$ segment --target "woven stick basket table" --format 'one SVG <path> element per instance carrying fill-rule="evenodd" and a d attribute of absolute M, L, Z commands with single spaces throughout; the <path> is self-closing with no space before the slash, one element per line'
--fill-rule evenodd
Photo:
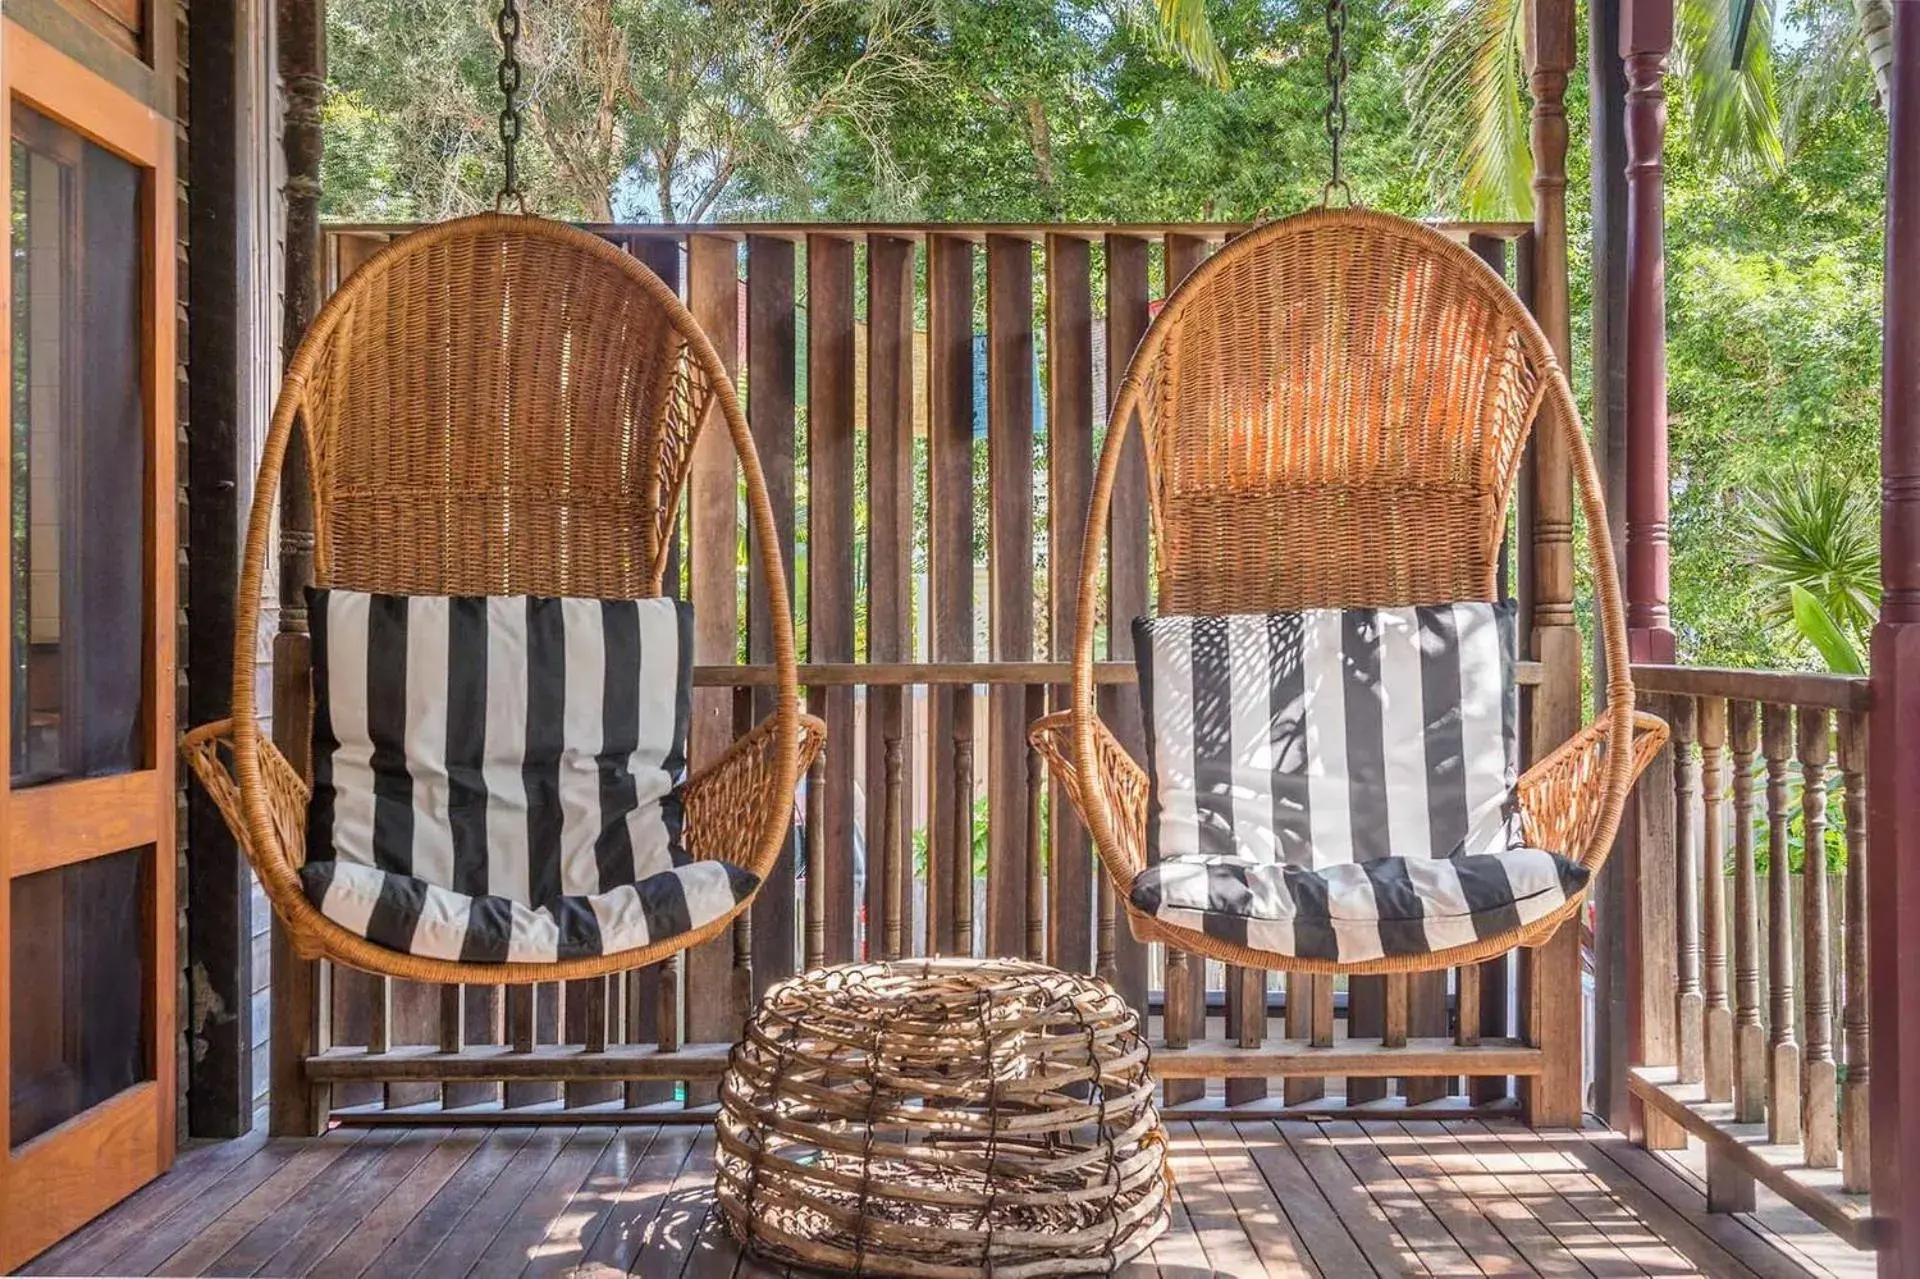
<path fill-rule="evenodd" d="M 1135 1012 L 1104 982 L 1019 961 L 915 960 L 819 969 L 771 988 L 734 1051 L 719 1096 L 717 1196 L 728 1227 L 749 1250 L 775 1261 L 819 1269 L 920 1279 L 1019 1278 L 1108 1272 L 1143 1251 L 1167 1226 L 1169 1192 L 1165 1135 L 1154 1101 L 1148 1049 Z"/>

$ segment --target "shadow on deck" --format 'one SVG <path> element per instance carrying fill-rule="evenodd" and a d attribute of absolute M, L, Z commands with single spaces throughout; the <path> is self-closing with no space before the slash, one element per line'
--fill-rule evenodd
<path fill-rule="evenodd" d="M 1871 1256 L 1851 1251 L 1778 1199 L 1742 1216 L 1707 1216 L 1696 1163 L 1646 1153 L 1610 1131 L 1535 1132 L 1505 1120 L 1372 1123 L 1264 1121 L 1174 1123 L 1175 1215 L 1171 1231 L 1125 1274 L 1187 1278 L 1204 1275 L 1690 1275 L 1782 1277 L 1871 1274 Z M 34 1262 L 28 1275 L 509 1276 L 750 1276 L 771 1270 L 739 1256 L 711 1208 L 712 1132 L 684 1124 L 654 1127 L 340 1128 L 316 1140 L 249 1138 L 187 1150 L 172 1173 Z"/>

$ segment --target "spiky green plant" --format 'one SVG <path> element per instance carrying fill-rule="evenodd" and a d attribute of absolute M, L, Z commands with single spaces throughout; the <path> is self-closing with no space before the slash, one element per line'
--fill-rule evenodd
<path fill-rule="evenodd" d="M 1880 598 L 1880 561 L 1877 524 L 1870 494 L 1835 470 L 1823 468 L 1785 475 L 1759 487 L 1750 496 L 1744 524 L 1752 542 L 1746 556 L 1770 602 L 1769 608 L 1782 624 L 1792 626 L 1838 670 L 1860 666 L 1858 655 L 1878 614 Z M 1843 655 L 1843 645 L 1852 649 L 1851 664 Z"/>

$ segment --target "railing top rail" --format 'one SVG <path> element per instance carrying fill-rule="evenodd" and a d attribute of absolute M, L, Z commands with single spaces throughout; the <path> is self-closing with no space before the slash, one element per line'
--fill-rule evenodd
<path fill-rule="evenodd" d="M 752 236 L 797 239 L 818 235 L 852 238 L 887 236 L 916 240 L 932 236 L 949 236 L 978 241 L 990 236 L 1007 236 L 1037 240 L 1052 235 L 1095 240 L 1111 235 L 1146 238 L 1180 234 L 1217 242 L 1253 228 L 1257 222 L 1128 222 L 1003 223 L 865 222 L 576 223 L 601 236 L 631 240 L 715 236 L 739 240 Z M 1476 235 L 1509 241 L 1518 239 L 1534 230 L 1530 222 L 1433 220 L 1427 224 L 1458 240 Z M 427 223 L 329 222 L 322 227 L 326 234 L 394 235 L 407 233 Z"/>
<path fill-rule="evenodd" d="M 1720 698 L 1863 713 L 1870 708 L 1869 682 L 1866 677 L 1807 672 L 1644 664 L 1633 665 L 1632 676 L 1637 690 L 1644 693 Z"/>
<path fill-rule="evenodd" d="M 1072 680 L 1071 662 L 948 662 L 944 663 L 839 663 L 803 664 L 798 667 L 798 683 L 811 687 L 870 687 L 1070 684 Z M 763 687 L 777 684 L 778 670 L 770 665 L 701 665 L 694 667 L 693 682 L 696 687 L 719 688 Z M 1135 665 L 1129 661 L 1096 662 L 1093 677 L 1096 685 L 1130 685 L 1136 681 Z M 1540 683 L 1540 664 L 1523 661 L 1516 666 L 1517 682 L 1525 687 Z"/>

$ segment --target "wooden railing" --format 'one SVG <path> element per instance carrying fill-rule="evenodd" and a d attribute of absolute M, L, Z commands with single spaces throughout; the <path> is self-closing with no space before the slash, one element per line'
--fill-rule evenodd
<path fill-rule="evenodd" d="M 1135 943 L 1068 807 L 1050 794 L 1024 732 L 1037 715 L 1064 706 L 1081 537 L 1105 407 L 1152 304 L 1240 226 L 751 226 L 597 228 L 679 288 L 729 366 L 742 371 L 747 413 L 771 490 L 785 563 L 804 566 L 799 612 L 807 703 L 829 724 L 828 749 L 802 788 L 793 846 L 733 933 L 666 964 L 615 978 L 517 989 L 419 987 L 341 970 L 275 983 L 276 1088 L 307 1090 L 279 1113 L 417 1122 L 431 1112 L 466 1121 L 490 1107 L 577 1119 L 653 1107 L 699 1114 L 752 999 L 800 965 L 936 952 L 1027 956 L 1107 977 L 1154 1019 L 1156 1067 L 1176 1108 L 1343 1106 L 1447 1114 L 1518 1106 L 1565 1123 L 1580 1115 L 1579 966 L 1527 954 L 1446 972 L 1344 980 L 1227 969 Z M 697 671 L 692 753 L 696 769 L 764 709 L 771 643 L 741 555 L 734 461 L 712 431 L 696 451 L 674 578 L 695 604 Z M 1145 472 L 1134 462 L 1116 493 L 1100 694 L 1106 719 L 1141 744 L 1127 622 L 1149 609 Z M 1529 296 L 1536 268 L 1530 227 L 1503 224 L 1447 227 Z M 1527 565 L 1559 565 L 1565 534 L 1521 524 L 1514 585 L 1524 607 L 1557 599 Z M 399 228 L 334 228 L 326 255 L 336 283 Z M 1579 671 L 1526 665 L 1526 694 L 1547 680 L 1578 691 Z"/>
<path fill-rule="evenodd" d="M 1638 1051 L 1628 1070 L 1628 1089 L 1642 1111 L 1639 1135 L 1651 1149 L 1684 1146 L 1689 1135 L 1705 1143 L 1709 1206 L 1720 1211 L 1752 1211 L 1757 1183 L 1765 1184 L 1859 1248 L 1873 1246 L 1869 1204 L 1869 1091 L 1866 783 L 1869 702 L 1866 679 L 1816 674 L 1648 666 L 1635 668 L 1642 703 L 1668 718 L 1674 733 L 1667 753 L 1640 785 L 1633 863 L 1638 869 L 1643 917 L 1627 930 L 1640 980 L 1632 986 Z"/>

